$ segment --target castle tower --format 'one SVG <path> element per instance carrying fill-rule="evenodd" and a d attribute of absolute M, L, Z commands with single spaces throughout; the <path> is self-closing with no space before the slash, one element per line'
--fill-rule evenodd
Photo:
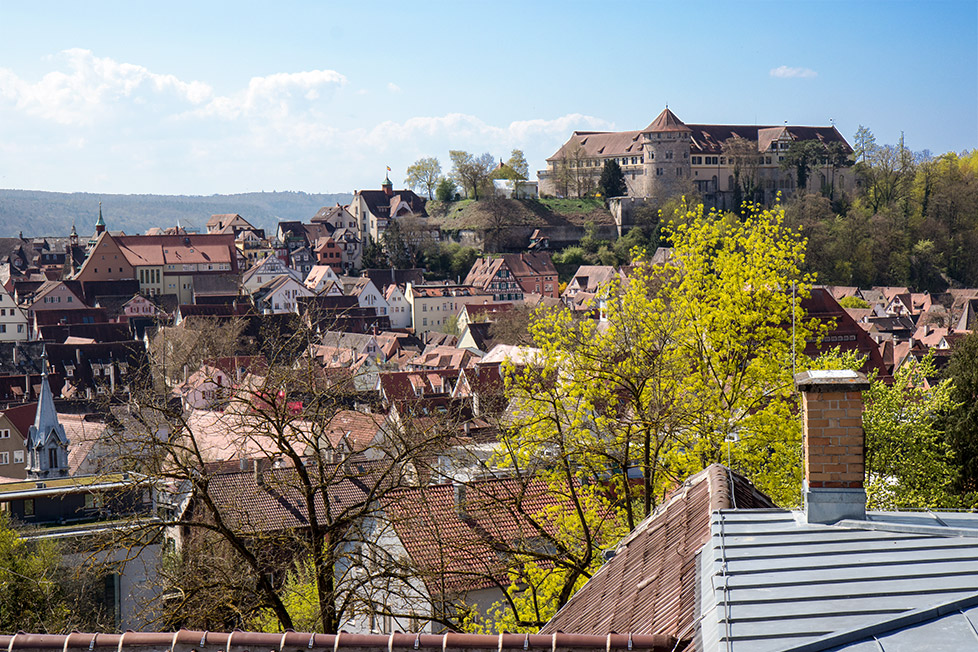
<path fill-rule="evenodd" d="M 34 424 L 28 429 L 28 461 L 26 470 L 28 479 L 38 479 L 62 477 L 68 475 L 68 448 L 69 442 L 64 428 L 59 422 L 48 380 L 48 366 L 46 350 L 42 355 L 42 380 Z"/>
<path fill-rule="evenodd" d="M 389 174 L 385 177 L 385 181 L 380 185 L 383 191 L 387 197 L 393 197 L 393 184 L 389 178 Z"/>
<path fill-rule="evenodd" d="M 690 152 L 692 132 L 667 106 L 652 123 L 642 131 L 642 139 L 644 156 L 643 163 L 646 185 L 645 195 L 665 198 L 683 191 L 690 184 L 691 171 Z"/>

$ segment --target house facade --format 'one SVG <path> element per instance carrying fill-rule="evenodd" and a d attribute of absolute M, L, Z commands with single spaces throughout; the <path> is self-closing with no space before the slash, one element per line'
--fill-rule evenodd
<path fill-rule="evenodd" d="M 172 294 L 177 296 L 180 304 L 193 302 L 195 279 L 205 276 L 238 274 L 238 253 L 233 234 L 174 234 L 114 236 L 107 232 L 101 232 L 74 280 L 90 281 L 138 279 L 140 292 L 147 295 Z"/>
<path fill-rule="evenodd" d="M 449 317 L 454 318 L 463 304 L 492 302 L 493 295 L 473 287 L 465 285 L 416 285 L 408 283 L 404 296 L 411 308 L 411 323 L 416 335 L 430 331 L 441 331 L 446 327 Z"/>
<path fill-rule="evenodd" d="M 428 218 L 424 200 L 411 190 L 394 190 L 392 182 L 387 178 L 382 185 L 381 190 L 364 190 L 355 192 L 348 211 L 354 217 L 361 235 L 361 241 L 365 242 L 367 237 L 377 242 L 386 230 L 390 220 L 409 217 Z"/>
<path fill-rule="evenodd" d="M 20 342 L 28 340 L 29 331 L 27 314 L 17 305 L 10 293 L 0 284 L 0 342 Z"/>
<path fill-rule="evenodd" d="M 476 261 L 466 277 L 465 284 L 476 287 L 492 295 L 495 302 L 523 301 L 525 294 L 537 294 L 557 299 L 559 295 L 559 284 L 556 269 L 548 252 L 530 252 L 481 258 Z"/>

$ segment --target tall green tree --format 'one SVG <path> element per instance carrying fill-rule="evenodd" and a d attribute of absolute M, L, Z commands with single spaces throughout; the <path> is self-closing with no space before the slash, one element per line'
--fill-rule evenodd
<path fill-rule="evenodd" d="M 455 200 L 456 188 L 456 184 L 451 178 L 443 177 L 438 182 L 436 188 L 435 195 L 437 200 L 443 202 L 449 202 Z"/>
<path fill-rule="evenodd" d="M 408 187 L 413 188 L 422 192 L 426 192 L 429 200 L 433 198 L 433 194 L 441 176 L 441 166 L 437 158 L 433 157 L 425 157 L 418 160 L 407 168 L 405 183 Z"/>
<path fill-rule="evenodd" d="M 604 198 L 620 197 L 627 194 L 627 187 L 623 173 L 620 166 L 615 159 L 609 159 L 605 161 L 599 182 L 599 188 Z"/>
<path fill-rule="evenodd" d="M 946 426 L 947 439 L 955 457 L 956 464 L 960 471 L 960 476 L 957 480 L 957 489 L 966 492 L 978 492 L 978 332 L 973 332 L 955 346 L 946 374 L 953 384 L 951 395 L 954 405 L 947 417 Z"/>
<path fill-rule="evenodd" d="M 854 144 L 854 156 L 857 163 L 865 163 L 874 154 L 877 147 L 876 140 L 870 129 L 862 125 L 859 125 L 853 140 Z"/>
<path fill-rule="evenodd" d="M 826 148 L 821 142 L 814 140 L 792 141 L 781 164 L 783 169 L 793 169 L 795 173 L 798 192 L 803 194 L 807 188 L 809 176 L 813 167 L 817 165 L 819 161 L 827 156 Z"/>

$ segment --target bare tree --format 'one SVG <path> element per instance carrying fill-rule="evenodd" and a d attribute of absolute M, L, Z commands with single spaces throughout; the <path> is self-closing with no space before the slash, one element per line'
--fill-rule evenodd
<path fill-rule="evenodd" d="M 135 467 L 155 481 L 167 518 L 153 528 L 164 529 L 176 546 L 163 575 L 168 579 L 158 617 L 167 626 L 295 627 L 298 612 L 304 626 L 332 633 L 357 616 L 365 589 L 380 571 L 363 562 L 379 546 L 375 534 L 380 497 L 418 475 L 416 461 L 428 459 L 431 440 L 407 437 L 376 415 L 377 436 L 361 441 L 332 423 L 349 399 L 349 385 L 336 385 L 315 358 L 316 332 L 301 329 L 264 331 L 258 338 L 268 367 L 235 386 L 223 411 L 184 411 L 150 378 L 165 371 L 151 365 L 141 391 L 134 392 L 129 409 L 129 423 L 119 433 Z M 293 578 L 298 572 L 308 579 L 302 604 L 296 603 Z"/>
<path fill-rule="evenodd" d="M 451 176 L 466 192 L 473 199 L 478 200 L 480 191 L 487 195 L 489 177 L 495 165 L 495 158 L 489 153 L 485 153 L 479 156 L 474 156 L 465 151 L 453 150 L 449 153 L 453 164 Z"/>
<path fill-rule="evenodd" d="M 735 184 L 742 194 L 742 198 L 748 201 L 755 201 L 758 188 L 758 171 L 761 161 L 757 142 L 735 135 L 722 143 L 722 152 L 732 164 Z M 734 207 L 739 210 L 739 206 Z"/>

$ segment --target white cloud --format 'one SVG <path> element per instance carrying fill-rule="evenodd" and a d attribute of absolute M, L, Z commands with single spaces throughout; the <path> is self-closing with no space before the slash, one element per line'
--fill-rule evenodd
<path fill-rule="evenodd" d="M 324 101 L 338 88 L 343 86 L 348 82 L 345 76 L 333 70 L 314 70 L 294 73 L 278 73 L 264 77 L 254 77 L 250 80 L 247 88 L 240 92 L 229 96 L 216 96 L 206 107 L 194 112 L 199 115 L 212 116 L 233 120 L 242 117 L 285 118 L 295 113 L 299 105 Z"/>
<path fill-rule="evenodd" d="M 566 140 L 574 129 L 610 129 L 612 125 L 605 120 L 579 114 L 569 114 L 552 120 L 536 119 L 512 122 L 505 126 L 492 125 L 473 115 L 458 113 L 452 113 L 442 116 L 414 117 L 402 122 L 385 121 L 377 125 L 365 135 L 366 141 L 377 147 L 422 138 L 448 139 L 458 143 L 471 143 L 479 147 L 509 146 L 531 138 L 557 135 Z"/>
<path fill-rule="evenodd" d="M 377 81 L 358 79 L 353 87 L 341 72 L 325 69 L 255 76 L 238 88 L 218 95 L 209 84 L 151 71 L 144 66 L 97 57 L 86 49 L 60 52 L 52 68 L 37 80 L 27 80 L 11 69 L 0 68 L 0 150 L 17 150 L 24 165 L 4 182 L 14 187 L 97 189 L 125 192 L 222 192 L 261 188 L 320 190 L 347 190 L 377 181 L 388 163 L 397 174 L 419 156 L 446 157 L 450 148 L 507 157 L 513 148 L 521 148 L 534 167 L 559 147 L 574 129 L 612 129 L 614 125 L 600 118 L 577 114 L 494 123 L 484 115 L 452 113 L 383 120 L 392 113 L 378 111 L 364 88 Z M 401 90 L 391 82 L 385 88 L 392 93 Z"/>
<path fill-rule="evenodd" d="M 392 82 L 388 82 L 387 87 L 388 91 L 392 93 L 399 93 L 401 92 L 401 88 L 396 84 Z"/>
<path fill-rule="evenodd" d="M 212 87 L 199 81 L 185 82 L 172 75 L 154 73 L 142 66 L 118 62 L 109 58 L 96 57 L 89 49 L 71 49 L 61 52 L 59 56 L 65 61 L 67 71 L 51 71 L 34 83 L 21 78 L 11 70 L 0 68 L 0 101 L 5 100 L 24 113 L 64 125 L 90 124 L 113 109 L 130 104 L 137 105 L 156 104 L 165 99 L 181 104 L 200 105 L 212 96 Z"/>
<path fill-rule="evenodd" d="M 783 65 L 770 70 L 770 76 L 777 78 L 812 78 L 816 77 L 818 73 L 811 69 L 800 67 L 791 67 Z"/>

